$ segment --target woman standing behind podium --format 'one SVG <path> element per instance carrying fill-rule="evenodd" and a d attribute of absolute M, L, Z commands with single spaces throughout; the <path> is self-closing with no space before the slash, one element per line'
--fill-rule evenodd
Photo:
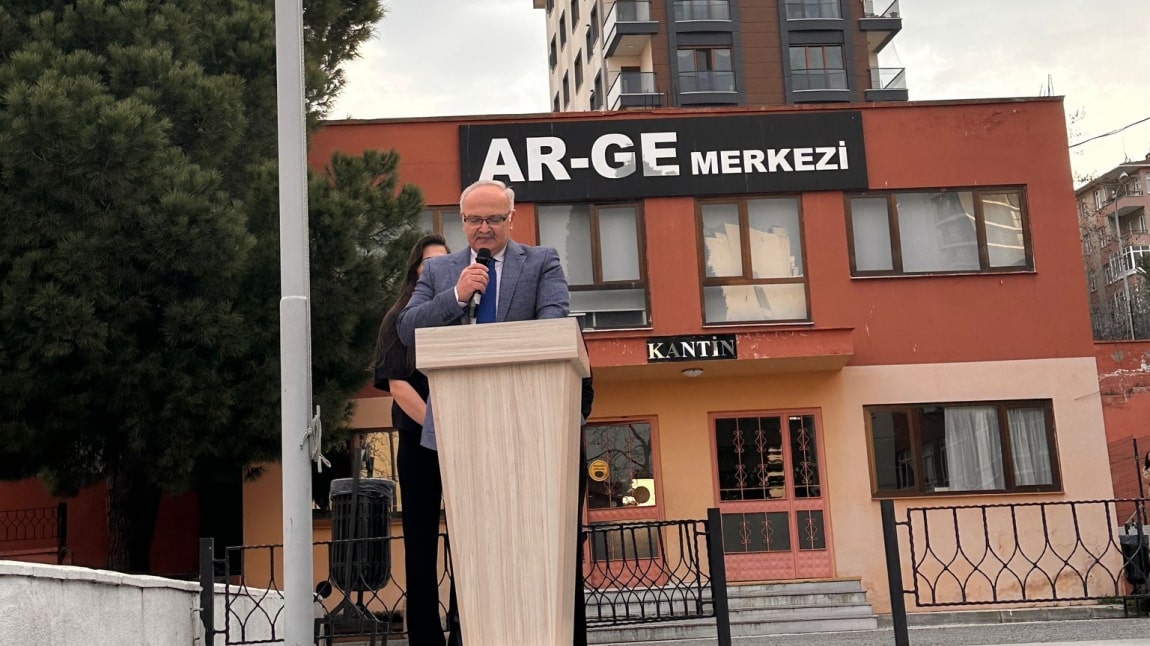
<path fill-rule="evenodd" d="M 396 300 L 383 319 L 376 348 L 374 386 L 392 394 L 392 422 L 399 435 L 397 462 L 401 498 L 407 585 L 407 610 L 406 619 L 409 641 L 412 646 L 446 646 L 439 615 L 439 596 L 438 541 L 442 488 L 437 453 L 420 445 L 422 430 L 429 390 L 427 377 L 415 368 L 415 349 L 404 346 L 397 335 L 397 317 L 411 297 L 425 260 L 449 253 L 444 236 L 429 233 L 416 242 L 406 262 L 403 282 Z"/>

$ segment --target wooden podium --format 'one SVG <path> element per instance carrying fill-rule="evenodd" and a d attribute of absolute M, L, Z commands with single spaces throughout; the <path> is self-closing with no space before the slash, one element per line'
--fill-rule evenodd
<path fill-rule="evenodd" d="M 463 641 L 466 646 L 567 646 L 572 644 L 577 526 L 577 496 L 581 379 L 589 375 L 589 359 L 575 318 L 426 328 L 416 331 L 417 365 L 429 379 Z"/>

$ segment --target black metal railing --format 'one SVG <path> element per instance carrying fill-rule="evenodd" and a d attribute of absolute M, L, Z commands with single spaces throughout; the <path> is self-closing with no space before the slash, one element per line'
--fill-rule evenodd
<path fill-rule="evenodd" d="M 313 544 L 313 558 L 317 569 L 326 567 L 328 575 L 315 586 L 315 642 L 317 646 L 328 646 L 342 638 L 358 638 L 372 646 L 406 634 L 402 610 L 406 595 L 404 583 L 392 575 L 392 555 L 402 544 L 402 537 L 387 537 L 317 542 Z M 268 545 L 226 547 L 224 559 L 215 559 L 213 539 L 201 539 L 201 614 L 207 635 L 223 635 L 226 645 L 264 644 L 283 641 L 282 545 Z M 452 577 L 447 536 L 440 534 L 440 588 L 446 590 Z M 441 614 L 450 622 L 454 615 L 441 600 Z M 216 595 L 222 596 L 222 606 L 217 606 Z"/>
<path fill-rule="evenodd" d="M 896 520 L 892 500 L 881 500 L 889 582 L 897 637 L 900 608 L 894 607 L 895 599 L 910 594 L 918 607 L 959 606 L 1078 601 L 1114 598 L 1135 599 L 1150 596 L 1150 560 L 1145 530 L 1147 498 L 1139 498 L 906 508 L 904 520 Z M 905 587 L 900 560 L 900 527 L 909 547 L 910 587 Z M 1124 526 L 1117 509 L 1128 502 L 1137 512 L 1137 519 Z M 900 623 L 905 633 L 905 609 Z"/>
<path fill-rule="evenodd" d="M 719 646 L 730 646 L 731 638 L 720 518 L 717 509 L 708 511 L 708 520 L 666 521 L 601 524 L 584 528 L 583 538 L 589 554 L 585 564 L 585 603 L 588 627 L 596 627 L 715 618 Z M 407 635 L 404 620 L 405 584 L 392 575 L 389 556 L 403 537 L 391 536 L 384 538 L 318 542 L 314 544 L 316 569 L 326 564 L 330 574 L 315 587 L 315 645 L 326 646 L 352 637 L 373 646 Z M 201 617 L 209 641 L 220 634 L 228 646 L 274 643 L 283 640 L 282 547 L 278 545 L 227 547 L 223 558 L 217 558 L 212 539 L 200 539 Z M 440 535 L 440 590 L 448 589 L 452 580 L 447 535 Z M 441 601 L 441 613 L 447 622 L 454 621 L 454 613 Z"/>
<path fill-rule="evenodd" d="M 584 532 L 590 547 L 590 558 L 585 569 L 586 602 L 588 625 L 616 625 L 714 617 L 719 614 L 712 591 L 709 556 L 712 550 L 721 550 L 721 536 L 712 544 L 706 521 L 681 521 L 635 522 L 592 525 Z"/>
<path fill-rule="evenodd" d="M 57 563 L 63 563 L 67 553 L 67 503 L 60 502 L 54 507 L 29 508 L 0 511 L 0 549 L 5 551 L 26 549 L 33 550 L 50 542 L 55 550 Z"/>

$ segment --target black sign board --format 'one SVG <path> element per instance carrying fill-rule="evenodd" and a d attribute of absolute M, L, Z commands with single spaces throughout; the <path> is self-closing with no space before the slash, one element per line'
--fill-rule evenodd
<path fill-rule="evenodd" d="M 655 197 L 867 189 L 867 180 L 861 112 L 857 111 L 822 111 L 799 114 L 770 114 L 650 119 L 601 119 L 574 121 L 460 125 L 461 186 L 466 186 L 479 179 L 497 179 L 511 184 L 520 200 L 530 202 L 583 201 Z"/>
<path fill-rule="evenodd" d="M 648 363 L 656 363 L 682 361 L 737 359 L 736 335 L 706 335 L 697 336 L 652 337 L 646 341 Z"/>

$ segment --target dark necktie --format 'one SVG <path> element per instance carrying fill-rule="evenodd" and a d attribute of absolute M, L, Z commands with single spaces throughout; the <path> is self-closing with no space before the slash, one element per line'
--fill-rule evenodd
<path fill-rule="evenodd" d="M 488 286 L 481 299 L 476 312 L 476 323 L 480 324 L 485 323 L 492 323 L 496 321 L 496 309 L 498 289 L 498 274 L 495 269 L 496 260 L 492 258 L 487 266 L 489 279 Z"/>

